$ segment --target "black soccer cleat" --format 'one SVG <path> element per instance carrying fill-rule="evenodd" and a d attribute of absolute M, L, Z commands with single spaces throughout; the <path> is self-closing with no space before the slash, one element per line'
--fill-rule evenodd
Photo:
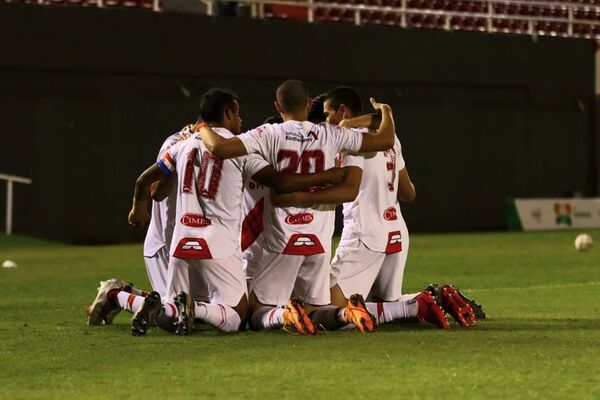
<path fill-rule="evenodd" d="M 160 314 L 162 307 L 161 298 L 158 292 L 154 291 L 146 296 L 142 305 L 138 311 L 134 315 L 131 322 L 131 334 L 134 336 L 144 336 L 150 328 L 156 325 L 156 319 Z"/>
<path fill-rule="evenodd" d="M 183 291 L 179 291 L 175 297 L 174 301 L 178 311 L 178 319 L 175 325 L 175 334 L 182 336 L 184 335 L 188 335 L 192 332 L 194 325 L 194 321 L 195 317 L 194 308 L 195 305 L 192 296 L 187 293 Z"/>

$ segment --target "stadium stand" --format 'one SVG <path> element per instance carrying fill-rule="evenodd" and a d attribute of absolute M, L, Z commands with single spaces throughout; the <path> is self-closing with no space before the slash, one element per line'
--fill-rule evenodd
<path fill-rule="evenodd" d="M 256 18 L 272 18 L 287 19 L 311 22 L 333 22 L 337 23 L 386 25 L 407 28 L 420 28 L 541 35 L 594 38 L 600 38 L 600 0 L 574 0 L 552 1 L 522 0 L 381 0 L 308 0 L 304 1 L 288 0 L 239 0 L 235 2 L 219 2 L 215 0 L 200 0 L 206 7 L 207 15 L 222 15 L 222 5 L 226 4 L 228 10 L 239 10 L 238 15 L 249 15 Z M 147 8 L 157 11 L 161 10 L 160 0 L 2 0 L 8 3 L 19 3 L 47 5 Z M 236 14 L 229 11 L 227 15 Z"/>

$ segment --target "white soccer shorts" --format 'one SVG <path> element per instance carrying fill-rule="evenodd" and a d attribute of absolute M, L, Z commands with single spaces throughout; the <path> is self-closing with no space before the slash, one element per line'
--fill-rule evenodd
<path fill-rule="evenodd" d="M 279 306 L 287 304 L 291 296 L 295 296 L 305 303 L 313 305 L 326 305 L 330 303 L 329 266 L 329 253 L 318 254 L 305 256 L 297 255 L 289 255 L 269 252 L 265 250 L 260 256 L 249 261 L 247 271 L 251 279 L 249 291 L 254 293 L 261 304 Z"/>
<path fill-rule="evenodd" d="M 370 250 L 358 239 L 341 243 L 338 247 L 331 266 L 331 287 L 338 285 L 346 298 L 357 293 L 362 295 L 365 299 L 370 296 L 386 301 L 395 301 L 401 298 L 403 277 L 408 251 L 408 234 L 402 238 L 402 252 L 387 254 Z"/>
<path fill-rule="evenodd" d="M 247 295 L 247 286 L 243 271 L 241 254 L 235 253 L 226 259 L 214 260 L 182 259 L 171 257 L 167 282 L 168 296 L 166 300 L 171 301 L 179 290 L 187 291 L 196 301 L 227 305 L 233 307 L 237 306 L 244 295 Z"/>
<path fill-rule="evenodd" d="M 165 246 L 156 252 L 155 256 L 149 257 L 144 257 L 147 272 L 150 283 L 153 290 L 158 292 L 163 297 L 165 297 L 167 293 L 166 286 L 169 257 L 169 248 Z"/>

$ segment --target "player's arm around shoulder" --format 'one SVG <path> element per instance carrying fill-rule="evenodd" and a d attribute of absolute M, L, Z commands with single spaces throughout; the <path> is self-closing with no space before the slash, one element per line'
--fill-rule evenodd
<path fill-rule="evenodd" d="M 219 158 L 226 159 L 247 155 L 248 153 L 244 144 L 238 137 L 225 138 L 216 133 L 209 125 L 203 123 L 198 125 L 197 130 L 201 137 L 204 144 L 208 150 Z"/>

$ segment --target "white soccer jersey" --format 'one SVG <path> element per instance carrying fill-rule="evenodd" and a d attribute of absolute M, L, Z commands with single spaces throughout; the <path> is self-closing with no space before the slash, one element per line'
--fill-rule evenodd
<path fill-rule="evenodd" d="M 394 146 L 389 150 L 373 153 L 363 153 L 359 155 L 343 155 L 341 166 L 359 166 L 363 171 L 359 193 L 356 199 L 343 205 L 344 224 L 341 241 L 359 238 L 370 250 L 378 252 L 393 253 L 401 251 L 401 238 L 402 217 L 397 199 L 398 174 L 405 166 L 405 162 L 402 156 L 400 142 L 396 137 Z"/>
<path fill-rule="evenodd" d="M 262 185 L 251 179 L 253 177 L 247 177 L 244 187 L 242 206 L 243 216 L 241 238 L 241 246 L 244 260 L 248 260 L 253 258 L 260 244 L 257 242 L 264 230 L 264 213 L 265 209 L 270 208 L 270 192 L 269 188 Z M 260 156 L 252 155 L 251 156 L 259 157 Z"/>
<path fill-rule="evenodd" d="M 174 188 L 169 195 L 162 202 L 152 201 L 151 217 L 144 243 L 143 250 L 144 257 L 153 257 L 161 248 L 170 246 L 174 225 L 176 201 L 176 192 Z M 157 157 L 157 162 L 163 157 L 167 150 L 179 141 L 187 139 L 190 135 L 189 129 L 184 129 L 168 137 L 164 142 L 161 147 Z"/>
<path fill-rule="evenodd" d="M 286 173 L 307 173 L 320 172 L 335 166 L 336 155 L 341 152 L 357 152 L 362 144 L 362 133 L 323 123 L 318 125 L 307 121 L 288 121 L 281 124 L 266 124 L 238 136 L 249 154 L 259 154 L 279 171 Z M 265 225 L 264 240 L 265 248 L 271 252 L 294 255 L 306 255 L 323 253 L 330 248 L 334 226 L 335 206 L 331 205 L 300 208 L 295 207 L 279 208 L 271 208 L 265 211 Z"/>
<path fill-rule="evenodd" d="M 178 176 L 177 193 L 177 205 L 171 252 L 171 256 L 182 259 L 226 259 L 235 252 L 240 252 L 240 238 L 242 190 L 244 173 L 251 176 L 269 164 L 259 157 L 241 157 L 222 161 L 207 150 L 198 134 L 189 139 L 175 145 L 168 150 L 158 164 L 166 173 L 170 174 L 176 171 Z M 222 128 L 215 128 L 216 133 L 224 137 L 233 137 L 232 133 Z"/>

